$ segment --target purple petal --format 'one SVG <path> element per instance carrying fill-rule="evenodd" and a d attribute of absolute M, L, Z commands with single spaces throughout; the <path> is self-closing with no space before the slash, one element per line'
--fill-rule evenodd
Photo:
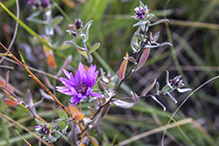
<path fill-rule="evenodd" d="M 77 72 L 75 74 L 75 80 L 77 83 L 78 85 L 82 80 L 85 75 L 86 75 L 86 71 L 82 63 L 80 61 L 79 66 Z"/>
<path fill-rule="evenodd" d="M 72 92 L 72 90 L 66 87 L 58 86 L 56 87 L 57 91 L 58 91 L 64 94 L 69 95 L 75 95 L 75 92 Z"/>
<path fill-rule="evenodd" d="M 67 70 L 63 69 L 63 71 L 66 76 L 69 80 L 71 79 L 71 75 Z"/>
<path fill-rule="evenodd" d="M 65 78 L 60 77 L 59 79 L 62 83 L 63 84 L 68 87 L 76 86 L 75 85 L 75 84 L 67 79 Z"/>
<path fill-rule="evenodd" d="M 79 103 L 81 99 L 76 96 L 73 96 L 70 100 L 70 102 L 74 104 L 75 105 Z"/>
<path fill-rule="evenodd" d="M 100 94 L 95 92 L 91 92 L 90 95 L 94 97 L 100 98 L 104 98 L 104 96 Z"/>

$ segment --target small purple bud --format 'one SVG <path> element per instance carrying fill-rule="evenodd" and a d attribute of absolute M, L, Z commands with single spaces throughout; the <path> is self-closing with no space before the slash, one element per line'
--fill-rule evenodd
<path fill-rule="evenodd" d="M 76 19 L 76 21 L 75 25 L 76 29 L 79 29 L 83 27 L 82 23 L 83 24 L 84 23 L 80 20 L 82 19 Z"/>
<path fill-rule="evenodd" d="M 173 79 L 170 80 L 170 85 L 176 87 L 177 88 L 181 88 L 185 86 L 183 83 L 183 80 L 180 80 L 181 76 L 180 74 L 179 76 L 177 76 Z"/>
<path fill-rule="evenodd" d="M 47 8 L 49 6 L 50 2 L 50 0 L 41 0 L 41 5 L 43 8 Z"/>

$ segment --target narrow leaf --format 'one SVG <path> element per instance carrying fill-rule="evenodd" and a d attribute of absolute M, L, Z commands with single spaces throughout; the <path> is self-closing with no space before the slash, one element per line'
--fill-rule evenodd
<path fill-rule="evenodd" d="M 136 60 L 131 56 L 127 58 L 123 58 L 135 64 L 137 64 Z"/>
<path fill-rule="evenodd" d="M 32 107 L 33 105 L 33 100 L 32 95 L 29 89 L 28 89 L 26 93 L 26 97 L 25 100 L 29 107 Z"/>
<path fill-rule="evenodd" d="M 54 100 L 51 95 L 47 94 L 44 90 L 40 89 L 38 90 L 40 90 L 40 94 L 45 98 L 48 100 L 54 101 Z"/>
<path fill-rule="evenodd" d="M 72 59 L 72 55 L 69 55 L 61 67 L 56 75 L 56 76 L 60 76 L 62 73 L 63 69 L 66 69 L 70 64 Z"/>
<path fill-rule="evenodd" d="M 47 62 L 49 66 L 55 69 L 56 67 L 57 69 L 57 67 L 54 55 L 52 54 L 54 53 L 50 54 L 47 56 Z"/>
<path fill-rule="evenodd" d="M 89 53 L 90 54 L 94 52 L 99 48 L 100 44 L 101 43 L 96 43 L 94 44 L 90 47 L 88 54 Z"/>
<path fill-rule="evenodd" d="M 59 117 L 62 119 L 67 119 L 68 117 L 66 113 L 60 108 L 59 108 L 57 112 L 58 112 Z"/>
<path fill-rule="evenodd" d="M 101 81 L 99 82 L 101 86 L 103 89 L 108 91 L 109 93 L 109 86 L 105 83 Z"/>
<path fill-rule="evenodd" d="M 156 45 L 145 45 L 144 48 L 155 48 L 163 46 L 168 45 L 172 46 L 172 44 L 168 42 L 163 42 L 163 43 Z"/>
<path fill-rule="evenodd" d="M 88 40 L 89 36 L 89 29 L 92 23 L 88 24 L 86 31 L 86 33 L 84 41 L 85 42 Z"/>
<path fill-rule="evenodd" d="M 145 96 L 155 85 L 157 80 L 155 79 L 154 78 L 154 82 L 147 87 L 142 91 L 141 96 Z"/>
<path fill-rule="evenodd" d="M 64 44 L 70 44 L 74 46 L 82 51 L 85 51 L 85 48 L 79 46 L 73 42 L 71 41 L 65 41 Z"/>
<path fill-rule="evenodd" d="M 60 23 L 62 23 L 60 22 L 64 19 L 63 18 L 62 16 L 56 16 L 53 20 L 50 25 L 50 27 L 54 27 Z"/>
<path fill-rule="evenodd" d="M 139 51 L 138 46 L 139 48 L 138 39 L 135 35 L 133 35 L 131 41 L 131 43 L 130 44 L 132 49 L 134 53 Z"/>
<path fill-rule="evenodd" d="M 36 102 L 32 107 L 33 108 L 35 108 L 41 105 L 44 99 L 43 96 L 40 101 Z"/>
<path fill-rule="evenodd" d="M 72 128 L 68 135 L 68 142 L 73 145 L 76 145 L 77 139 L 77 135 L 79 132 L 76 124 L 73 120 L 72 123 Z"/>
<path fill-rule="evenodd" d="M 81 28 L 81 30 L 85 29 L 87 26 L 92 24 L 93 20 L 91 20 L 85 24 L 83 28 Z"/>
<path fill-rule="evenodd" d="M 35 121 L 37 125 L 42 125 L 46 124 L 46 123 L 39 120 L 35 118 Z"/>
<path fill-rule="evenodd" d="M 152 26 L 165 22 L 171 22 L 167 19 L 162 19 L 155 22 L 156 23 L 152 23 L 148 26 Z"/>
<path fill-rule="evenodd" d="M 166 94 L 172 99 L 170 100 L 173 100 L 176 105 L 177 101 L 175 98 L 176 97 L 173 97 L 167 90 Z"/>
<path fill-rule="evenodd" d="M 87 59 L 88 59 L 88 56 L 86 51 L 81 50 L 77 48 L 76 48 L 78 52 L 82 55 Z"/>
<path fill-rule="evenodd" d="M 6 89 L 9 81 L 9 75 L 10 71 L 7 71 L 6 75 L 5 76 L 5 87 Z"/>
<path fill-rule="evenodd" d="M 9 106 L 15 106 L 20 104 L 16 102 L 9 98 L 4 98 L 3 101 Z"/>
<path fill-rule="evenodd" d="M 160 92 L 159 89 L 160 91 L 160 85 L 158 81 L 156 84 L 156 92 L 158 96 Z"/>
<path fill-rule="evenodd" d="M 43 44 L 43 50 L 46 57 L 50 54 L 54 53 L 52 52 L 54 51 L 47 46 L 48 45 Z M 49 43 L 49 42 L 48 38 L 44 37 L 43 36 L 43 40 L 47 43 Z"/>
<path fill-rule="evenodd" d="M 134 92 L 132 91 L 130 92 L 132 96 L 132 100 L 136 103 L 139 101 L 139 96 Z"/>
<path fill-rule="evenodd" d="M 130 108 L 137 104 L 139 100 L 139 96 L 135 93 L 132 91 L 131 92 L 131 96 L 132 94 L 131 100 L 132 98 L 133 102 L 128 102 L 117 99 L 119 100 L 116 99 L 115 101 L 111 102 L 117 106 L 121 107 L 122 108 Z"/>
<path fill-rule="evenodd" d="M 112 102 L 114 104 L 119 107 L 124 108 L 130 108 L 134 106 L 136 104 L 134 102 L 130 103 L 131 102 L 127 102 L 120 100 L 116 100 Z"/>
<path fill-rule="evenodd" d="M 6 85 L 5 81 L 4 81 L 0 79 L 0 86 L 3 90 L 5 88 L 6 89 L 12 93 L 14 93 L 14 91 L 12 87 L 8 84 Z"/>
<path fill-rule="evenodd" d="M 154 100 L 160 105 L 163 107 L 163 111 L 166 111 L 166 107 L 154 96 L 151 96 L 153 100 Z"/>
<path fill-rule="evenodd" d="M 51 89 L 54 89 L 53 84 L 52 86 L 48 78 L 45 74 L 41 73 L 40 75 L 45 84 Z"/>
<path fill-rule="evenodd" d="M 96 126 L 101 120 L 108 112 L 111 106 L 112 105 L 108 104 L 104 106 L 101 110 L 96 119 L 94 120 L 93 125 L 94 126 Z"/>
<path fill-rule="evenodd" d="M 146 21 L 141 20 L 141 21 L 138 22 L 133 25 L 133 27 L 140 26 L 140 25 L 144 25 L 148 22 Z"/>
<path fill-rule="evenodd" d="M 192 91 L 192 89 L 190 88 L 182 88 L 184 89 L 177 88 L 177 91 L 181 93 L 187 92 L 188 91 Z"/>
<path fill-rule="evenodd" d="M 126 69 L 128 61 L 129 60 L 124 59 L 121 64 L 119 69 L 118 76 L 120 80 L 124 79 Z M 124 57 L 128 58 L 129 56 L 128 52 L 126 52 L 126 56 Z"/>
<path fill-rule="evenodd" d="M 138 70 L 141 68 L 142 68 L 143 64 L 144 65 L 148 58 L 150 51 L 149 47 L 148 49 L 147 47 L 142 53 L 142 54 L 140 58 L 137 66 L 135 70 L 137 71 Z"/>

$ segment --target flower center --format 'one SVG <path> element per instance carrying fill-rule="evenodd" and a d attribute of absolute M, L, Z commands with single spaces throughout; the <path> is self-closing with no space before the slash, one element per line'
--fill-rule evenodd
<path fill-rule="evenodd" d="M 77 86 L 75 87 L 77 88 L 75 88 L 77 92 L 83 94 L 81 95 L 85 94 L 88 88 L 86 84 L 82 83 L 81 83 Z"/>

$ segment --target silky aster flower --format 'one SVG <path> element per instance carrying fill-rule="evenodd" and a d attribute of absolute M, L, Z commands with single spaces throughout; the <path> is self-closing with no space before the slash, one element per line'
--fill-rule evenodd
<path fill-rule="evenodd" d="M 149 12 L 147 5 L 145 5 L 145 7 L 140 6 L 135 8 L 134 11 L 135 9 L 136 15 L 136 19 L 140 18 L 141 19 L 145 19 L 147 16 Z"/>
<path fill-rule="evenodd" d="M 73 95 L 73 96 L 70 100 L 71 103 L 75 105 L 79 103 L 80 101 L 88 98 L 91 96 L 99 98 L 103 98 L 103 96 L 102 95 L 95 92 L 92 92 L 92 88 L 96 82 L 96 79 L 98 75 L 98 71 L 96 71 L 96 65 L 92 65 L 86 70 L 82 63 L 80 61 L 79 66 L 77 72 L 75 73 L 75 77 L 72 75 L 73 74 L 68 72 L 64 69 L 63 71 L 65 74 L 67 78 L 68 79 L 60 77 L 59 80 L 66 86 L 64 87 L 60 86 L 56 87 L 58 91 L 64 94 L 69 95 Z"/>

